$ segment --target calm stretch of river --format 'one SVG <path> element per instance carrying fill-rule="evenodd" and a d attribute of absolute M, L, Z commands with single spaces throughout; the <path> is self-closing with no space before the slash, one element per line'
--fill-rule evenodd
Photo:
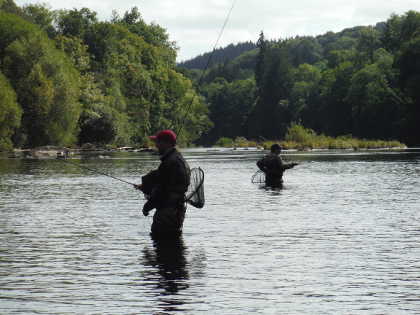
<path fill-rule="evenodd" d="M 314 314 L 420 314 L 420 152 L 374 152 L 340 153 L 335 152 L 285 154 L 283 159 L 301 162 L 299 166 L 285 172 L 285 188 L 279 191 L 266 190 L 249 182 L 256 169 L 255 162 L 264 153 L 253 151 L 225 151 L 187 150 L 185 155 L 191 166 L 201 166 L 206 174 L 206 207 L 200 210 L 189 207 L 182 241 L 170 244 L 155 244 L 148 236 L 151 220 L 141 215 L 142 195 L 128 185 L 57 160 L 32 160 L 0 159 L 0 314 Z M 157 166 L 157 156 L 145 153 L 110 154 L 108 158 L 93 158 L 71 161 L 138 183 L 140 175 Z"/>

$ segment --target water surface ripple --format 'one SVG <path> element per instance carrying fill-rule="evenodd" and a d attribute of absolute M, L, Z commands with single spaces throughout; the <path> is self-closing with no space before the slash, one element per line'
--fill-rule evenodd
<path fill-rule="evenodd" d="M 191 166 L 201 166 L 206 174 L 206 207 L 200 210 L 189 207 L 182 240 L 169 243 L 154 243 L 148 235 L 152 219 L 141 216 L 143 197 L 128 185 L 57 160 L 30 160 L 0 159 L 0 314 L 420 314 L 420 202 L 420 154 L 415 152 L 368 152 L 350 153 L 328 152 L 285 155 L 285 159 L 301 162 L 299 166 L 286 172 L 284 190 L 273 191 L 251 184 L 250 177 L 256 170 L 255 162 L 264 153 L 253 151 L 209 151 L 197 149 L 184 152 Z M 72 161 L 131 182 L 140 182 L 140 176 L 158 164 L 156 156 L 144 153 L 109 154 L 107 159 L 93 157 Z"/>

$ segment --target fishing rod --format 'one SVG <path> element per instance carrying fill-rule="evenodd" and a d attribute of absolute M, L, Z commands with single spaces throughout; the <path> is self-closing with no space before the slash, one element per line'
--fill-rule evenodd
<path fill-rule="evenodd" d="M 119 181 L 130 185 L 137 186 L 137 184 L 132 183 L 116 177 L 96 170 L 83 165 L 80 165 L 76 163 L 70 162 L 70 161 L 65 159 L 61 159 L 62 161 L 72 165 L 77 166 L 80 168 L 88 170 L 94 173 L 95 173 L 109 177 Z"/>
<path fill-rule="evenodd" d="M 236 0 L 234 0 L 230 9 L 224 21 L 224 23 L 220 31 L 216 41 L 213 47 L 213 49 L 202 72 L 198 82 L 197 87 L 200 87 L 204 78 L 205 73 L 207 70 L 210 64 L 212 58 L 215 52 L 218 45 L 220 39 L 226 27 L 227 23 L 230 18 L 231 12 L 232 12 L 236 2 Z M 185 123 L 187 114 L 190 110 L 193 103 L 196 97 L 196 94 L 193 94 L 191 101 L 188 106 L 182 121 L 176 133 L 178 136 L 182 130 Z"/>
<path fill-rule="evenodd" d="M 192 178 L 190 186 L 191 187 L 188 191 L 185 201 L 197 208 L 202 208 L 204 205 L 204 186 L 203 188 L 204 180 L 204 171 L 199 167 L 191 169 Z M 132 183 L 114 176 L 96 170 L 83 165 L 77 164 L 65 159 L 61 159 L 62 161 L 72 165 L 77 166 L 80 168 L 85 169 L 98 174 L 103 175 L 136 187 L 137 187 L 137 184 Z"/>
<path fill-rule="evenodd" d="M 205 74 L 210 64 L 211 60 L 213 56 L 223 33 L 230 18 L 230 16 L 236 3 L 236 0 L 234 0 L 226 17 L 223 24 L 213 48 L 212 52 L 209 57 L 201 75 L 197 86 L 200 87 L 202 83 Z M 65 159 L 61 161 L 63 161 L 67 163 L 90 171 L 98 174 L 112 178 L 119 181 L 136 187 L 137 185 L 133 183 L 124 180 L 108 174 L 92 169 L 88 167 L 71 162 Z M 179 135 L 182 130 L 185 123 L 186 118 L 187 114 L 190 110 L 193 103 L 195 99 L 196 95 L 194 94 L 188 107 L 186 113 L 183 117 L 183 119 L 176 133 Z"/>

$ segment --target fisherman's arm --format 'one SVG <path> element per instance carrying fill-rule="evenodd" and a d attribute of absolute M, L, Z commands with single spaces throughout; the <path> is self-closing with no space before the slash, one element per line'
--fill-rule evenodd
<path fill-rule="evenodd" d="M 298 165 L 298 163 L 286 163 L 288 164 L 283 164 L 283 168 L 284 170 L 293 168 L 294 167 Z"/>
<path fill-rule="evenodd" d="M 143 214 L 147 215 L 149 211 L 160 206 L 170 204 L 174 198 L 173 191 L 176 185 L 176 179 L 178 175 L 176 162 L 172 160 L 167 160 L 161 164 L 155 174 L 153 174 L 153 188 L 146 203 L 143 208 Z M 146 183 L 144 181 L 143 185 Z"/>
<path fill-rule="evenodd" d="M 267 172 L 267 168 L 265 164 L 264 159 L 261 159 L 256 162 L 258 163 L 256 163 L 259 169 L 264 172 Z"/>
<path fill-rule="evenodd" d="M 188 187 L 189 183 L 189 175 L 187 172 L 186 166 L 182 160 L 177 157 L 168 163 L 168 179 L 166 189 L 167 194 L 166 198 L 166 202 L 171 205 L 174 205 L 184 201 L 185 197 L 185 193 Z"/>
<path fill-rule="evenodd" d="M 160 173 L 159 169 L 150 171 L 150 172 L 142 177 L 142 184 L 134 185 L 135 188 L 141 190 L 145 195 L 147 200 L 143 207 L 142 212 L 146 217 L 152 209 L 156 208 L 159 197 L 160 184 L 159 181 Z"/>
<path fill-rule="evenodd" d="M 143 176 L 142 177 L 142 184 L 136 184 L 132 185 L 137 189 L 140 190 L 146 194 L 150 194 L 151 192 L 157 184 L 158 174 L 158 170 L 155 170 L 151 171 L 147 174 Z"/>
<path fill-rule="evenodd" d="M 282 172 L 283 172 L 288 169 L 290 169 L 296 166 L 297 165 L 299 164 L 297 163 L 285 163 L 279 155 L 277 162 L 278 161 L 279 168 L 280 168 Z"/>

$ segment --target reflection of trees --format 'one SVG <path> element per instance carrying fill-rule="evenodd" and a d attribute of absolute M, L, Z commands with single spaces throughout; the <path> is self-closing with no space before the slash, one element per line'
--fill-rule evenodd
<path fill-rule="evenodd" d="M 20 174 L 25 174 L 23 175 L 32 174 L 33 172 L 34 167 L 38 166 L 39 165 L 38 161 L 34 160 L 34 161 L 30 160 L 16 159 L 1 159 L 0 157 L 0 175 L 10 175 L 14 176 Z"/>

